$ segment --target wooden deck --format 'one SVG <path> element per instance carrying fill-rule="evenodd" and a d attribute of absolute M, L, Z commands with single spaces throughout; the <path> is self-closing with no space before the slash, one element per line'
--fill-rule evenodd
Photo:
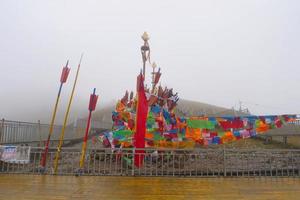
<path fill-rule="evenodd" d="M 300 199 L 300 178 L 192 178 L 140 177 L 105 177 L 87 176 L 83 177 L 65 176 L 45 176 L 23 175 L 0 175 L 0 199 L 6 200 L 11 199 L 26 199 L 30 200 L 37 199 L 59 199 L 63 200 L 68 199 L 115 199 L 119 200 L 132 199 L 144 199 L 151 200 L 158 199 L 162 200 L 175 199 L 186 199 L 190 200 L 195 199 L 216 199 L 220 200 L 231 199 L 249 199 L 253 200 L 262 199 L 268 199 L 272 200 L 279 199 Z"/>

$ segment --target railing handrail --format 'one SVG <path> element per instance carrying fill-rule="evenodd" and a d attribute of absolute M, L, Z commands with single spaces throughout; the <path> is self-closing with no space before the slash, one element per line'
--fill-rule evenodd
<path fill-rule="evenodd" d="M 21 121 L 7 120 L 6 119 L 2 122 L 6 123 L 10 123 L 21 124 L 36 125 L 43 125 L 50 126 L 50 125 L 45 123 L 31 122 Z M 61 125 L 56 125 L 56 124 L 53 126 L 63 126 Z"/>
<path fill-rule="evenodd" d="M 3 120 L 4 119 L 0 120 L 0 124 L 2 120 L 5 123 L 9 123 L 24 124 L 35 125 L 39 125 L 50 126 L 50 124 L 43 123 L 33 122 L 21 121 L 7 120 L 5 119 Z M 98 122 L 102 124 L 106 124 L 107 125 L 111 123 L 107 122 L 103 122 L 98 120 L 92 120 L 92 122 Z M 54 126 L 61 127 L 63 126 L 59 124 L 54 124 Z M 87 119 L 78 119 L 78 121 L 84 121 Z M 66 126 L 74 125 L 71 122 L 69 125 Z"/>
<path fill-rule="evenodd" d="M 215 151 L 223 151 L 242 152 L 300 152 L 300 149 L 268 149 L 264 148 L 260 149 L 246 149 L 226 148 L 194 148 L 184 149 L 164 148 L 165 149 L 157 148 L 109 148 L 95 147 L 97 148 L 89 148 L 86 150 L 91 151 L 99 150 L 112 151 L 130 151 L 143 150 L 147 152 L 148 151 L 159 151 L 161 152 L 166 151 L 170 152 L 171 151 L 177 152 L 181 151 L 186 152 L 196 152 Z M 82 148 L 67 147 L 63 147 L 60 151 L 69 150 L 67 151 L 73 150 L 77 152 L 81 152 Z M 43 151 L 45 147 L 31 147 L 32 150 L 39 150 Z M 58 149 L 54 147 L 50 147 L 49 150 L 56 150 Z M 2 145 L 5 146 L 18 146 L 16 145 Z"/>

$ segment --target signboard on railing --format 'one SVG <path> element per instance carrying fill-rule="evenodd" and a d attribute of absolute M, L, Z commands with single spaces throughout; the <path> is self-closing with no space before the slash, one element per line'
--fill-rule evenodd
<path fill-rule="evenodd" d="M 24 164 L 29 163 L 30 159 L 30 151 L 32 149 L 28 146 L 0 146 L 0 160 L 5 162 L 12 163 L 19 163 Z"/>

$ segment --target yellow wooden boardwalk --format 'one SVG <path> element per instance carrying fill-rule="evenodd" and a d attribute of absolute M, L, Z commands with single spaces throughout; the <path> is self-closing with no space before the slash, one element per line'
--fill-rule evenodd
<path fill-rule="evenodd" d="M 183 199 L 191 200 L 196 199 L 216 199 L 220 200 L 245 199 L 253 200 L 260 199 L 280 200 L 285 199 L 300 199 L 300 178 L 175 178 L 157 177 L 153 178 L 149 177 L 105 177 L 87 176 L 83 177 L 65 176 L 46 176 L 24 175 L 0 175 L 0 200 L 17 199 L 17 200 L 26 199 L 30 200 L 37 199 L 56 199 L 54 200 L 63 199 L 114 199 L 118 200 L 129 199 L 165 200 L 172 199 L 172 200 Z"/>

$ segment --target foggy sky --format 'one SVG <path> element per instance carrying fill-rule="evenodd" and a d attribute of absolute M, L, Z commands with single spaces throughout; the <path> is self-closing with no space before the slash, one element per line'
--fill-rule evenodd
<path fill-rule="evenodd" d="M 59 0 L 53 1 L 1 0 L 0 5 L 0 117 L 13 120 L 35 121 L 39 119 L 48 124 L 58 91 L 61 68 L 70 58 L 71 74 L 63 89 L 62 98 L 59 106 L 57 124 L 62 119 L 71 90 L 80 54 L 84 51 L 84 56 L 77 86 L 71 110 L 70 120 L 85 115 L 90 94 L 95 86 L 100 96 L 98 108 L 120 98 L 126 89 L 135 90 L 136 76 L 142 66 L 140 48 L 142 41 L 140 37 L 145 30 L 150 36 L 151 60 L 156 62 L 162 69 L 161 85 L 174 88 L 181 98 L 203 102 L 221 106 L 238 108 L 239 100 L 255 114 L 267 114 L 300 113 L 299 71 L 300 33 L 300 2 L 296 0 L 248 0 L 190 1 L 158 0 L 144 1 L 140 0 L 130 1 L 119 0 L 101 1 L 65 1 Z M 149 65 L 146 70 L 152 70 Z"/>

